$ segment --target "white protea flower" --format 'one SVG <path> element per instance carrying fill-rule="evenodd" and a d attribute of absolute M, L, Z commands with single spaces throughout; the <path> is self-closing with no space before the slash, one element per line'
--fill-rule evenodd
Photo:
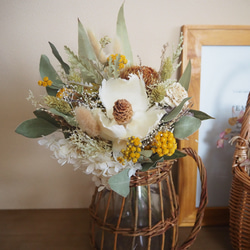
<path fill-rule="evenodd" d="M 95 109 L 95 117 L 99 120 L 99 124 L 101 129 L 100 135 L 104 138 L 113 141 L 113 148 L 119 144 L 121 140 L 123 140 L 131 136 L 136 136 L 142 138 L 146 136 L 149 132 L 151 132 L 161 119 L 165 112 L 166 111 L 162 110 L 155 106 L 151 107 L 150 106 L 149 100 L 148 100 L 144 81 L 136 75 L 131 75 L 130 80 L 120 79 L 121 78 L 115 79 L 103 80 L 102 85 L 99 91 L 99 95 L 102 102 L 106 109 L 106 115 L 99 109 Z M 113 107 L 116 100 L 126 99 L 131 105 L 133 111 L 133 115 L 130 121 L 125 125 L 119 125 L 114 118 L 113 113 Z"/>

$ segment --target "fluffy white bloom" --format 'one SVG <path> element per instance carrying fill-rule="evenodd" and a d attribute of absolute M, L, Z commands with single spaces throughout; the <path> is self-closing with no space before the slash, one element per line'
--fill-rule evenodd
<path fill-rule="evenodd" d="M 93 180 L 100 190 L 104 188 L 104 187 L 109 188 L 108 179 L 112 176 L 121 172 L 125 168 L 130 167 L 129 176 L 133 175 L 137 169 L 141 169 L 141 164 L 129 165 L 123 165 L 116 161 L 111 157 L 111 152 L 106 152 L 102 153 L 98 152 L 94 153 L 91 155 L 87 156 L 79 152 L 79 148 L 68 139 L 60 138 L 53 135 L 44 137 L 38 141 L 39 144 L 44 146 L 50 149 L 53 153 L 53 155 L 61 166 L 67 163 L 73 165 L 75 169 L 81 169 L 84 173 L 93 175 Z"/>
<path fill-rule="evenodd" d="M 173 82 L 175 83 L 171 83 L 168 87 L 167 85 L 165 96 L 163 101 L 169 105 L 169 106 L 174 107 L 178 106 L 182 101 L 184 99 L 188 97 L 188 94 L 184 87 L 179 83 L 177 82 Z M 188 103 L 187 101 L 186 105 Z"/>
<path fill-rule="evenodd" d="M 119 144 L 121 140 L 125 139 L 131 136 L 135 136 L 142 138 L 146 136 L 158 123 L 164 114 L 165 111 L 160 109 L 155 106 L 149 108 L 150 105 L 147 96 L 144 81 L 136 75 L 131 75 L 130 79 L 128 80 L 118 78 L 118 79 L 103 80 L 102 85 L 99 91 L 99 95 L 102 102 L 106 109 L 107 115 L 103 113 L 100 109 L 95 109 L 95 117 L 99 120 L 99 124 L 101 128 L 101 136 L 114 142 L 114 146 Z M 126 99 L 132 106 L 133 111 L 133 115 L 130 122 L 125 125 L 119 125 L 115 120 L 113 116 L 113 107 L 115 102 L 120 99 Z"/>
<path fill-rule="evenodd" d="M 38 141 L 39 144 L 44 146 L 48 148 L 53 152 L 53 156 L 57 159 L 59 164 L 62 165 L 66 164 L 67 163 L 75 165 L 78 161 L 78 154 L 77 149 L 73 144 L 69 143 L 67 139 L 61 138 L 59 138 L 54 135 L 50 136 L 48 136 L 44 137 Z"/>

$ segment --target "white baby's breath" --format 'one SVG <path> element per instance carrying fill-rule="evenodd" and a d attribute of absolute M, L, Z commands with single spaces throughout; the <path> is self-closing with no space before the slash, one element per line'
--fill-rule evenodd
<path fill-rule="evenodd" d="M 38 102 L 35 98 L 33 93 L 30 89 L 29 92 L 29 94 L 27 98 L 25 99 L 28 101 L 30 101 L 33 106 L 36 107 L 38 106 Z"/>

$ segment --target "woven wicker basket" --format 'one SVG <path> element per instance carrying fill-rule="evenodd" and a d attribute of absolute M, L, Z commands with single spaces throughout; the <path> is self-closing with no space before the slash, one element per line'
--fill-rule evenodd
<path fill-rule="evenodd" d="M 231 242 L 234 249 L 246 250 L 250 250 L 250 177 L 245 167 L 239 166 L 241 162 L 248 158 L 249 149 L 250 129 L 250 93 L 249 93 L 244 116 L 243 117 L 241 132 L 239 138 L 237 139 L 235 153 L 234 152 L 233 170 L 233 177 L 231 189 L 229 208 L 230 210 L 230 232 Z"/>
<path fill-rule="evenodd" d="M 200 158 L 195 151 L 189 148 L 184 151 L 195 160 L 198 166 L 202 185 L 202 189 L 200 202 L 194 226 L 187 240 L 179 247 L 177 247 L 178 233 L 178 224 L 177 226 L 179 207 L 178 200 L 176 195 L 171 172 L 173 161 L 167 161 L 160 164 L 154 169 L 143 172 L 138 171 L 135 176 L 131 177 L 130 186 L 130 194 L 125 198 L 120 196 L 111 190 L 95 191 L 89 210 L 91 218 L 91 242 L 94 249 L 107 250 L 130 249 L 141 250 L 150 250 L 185 249 L 189 248 L 195 240 L 200 229 L 207 201 L 206 170 Z"/>

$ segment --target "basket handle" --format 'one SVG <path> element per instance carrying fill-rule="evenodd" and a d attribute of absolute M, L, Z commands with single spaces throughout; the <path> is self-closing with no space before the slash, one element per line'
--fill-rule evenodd
<path fill-rule="evenodd" d="M 201 228 L 201 224 L 204 216 L 204 212 L 207 204 L 207 176 L 205 167 L 201 159 L 195 150 L 194 150 L 190 148 L 183 148 L 184 152 L 188 155 L 192 157 L 195 161 L 197 163 L 200 174 L 201 184 L 201 190 L 200 203 L 197 211 L 196 218 L 194 225 L 188 237 L 184 243 L 179 247 L 178 246 L 178 250 L 187 249 L 192 245 L 196 238 Z"/>

